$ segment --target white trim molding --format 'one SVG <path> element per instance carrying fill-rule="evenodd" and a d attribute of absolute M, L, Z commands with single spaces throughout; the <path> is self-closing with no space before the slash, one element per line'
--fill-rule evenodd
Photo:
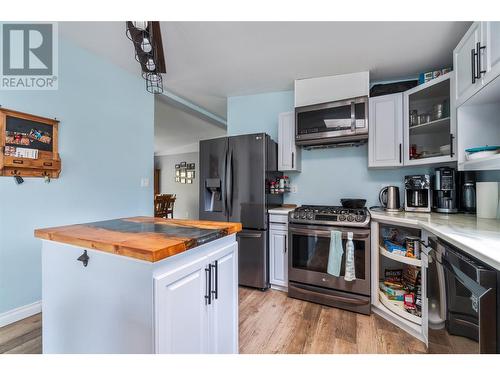
<path fill-rule="evenodd" d="M 30 304 L 22 306 L 0 314 L 0 327 L 2 327 L 33 315 L 37 314 L 41 312 L 42 304 L 41 300 Z"/>

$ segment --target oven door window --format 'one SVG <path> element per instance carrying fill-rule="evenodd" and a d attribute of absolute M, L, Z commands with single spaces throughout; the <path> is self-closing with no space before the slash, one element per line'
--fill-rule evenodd
<path fill-rule="evenodd" d="M 296 234 L 292 234 L 292 245 L 293 249 L 292 256 L 292 267 L 298 269 L 317 272 L 326 274 L 330 249 L 330 237 Z M 355 249 L 354 253 L 355 259 L 355 271 L 357 279 L 366 279 L 365 264 L 366 251 L 370 251 L 366 247 L 366 242 L 362 240 L 353 239 Z M 340 276 L 343 277 L 345 273 L 346 251 L 346 244 L 347 240 L 343 239 L 342 243 L 344 251 L 341 262 L 341 269 Z"/>

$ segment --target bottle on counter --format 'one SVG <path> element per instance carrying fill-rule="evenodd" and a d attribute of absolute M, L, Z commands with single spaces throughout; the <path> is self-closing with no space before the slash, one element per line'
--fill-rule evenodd
<path fill-rule="evenodd" d="M 280 177 L 282 178 L 279 178 L 279 193 L 284 193 L 285 191 L 285 182 L 284 177 Z"/>

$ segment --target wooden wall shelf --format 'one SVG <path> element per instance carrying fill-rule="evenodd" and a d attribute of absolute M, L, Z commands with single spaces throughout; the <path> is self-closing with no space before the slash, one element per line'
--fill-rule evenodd
<path fill-rule="evenodd" d="M 58 150 L 58 129 L 59 121 L 3 108 L 0 108 L 0 176 L 40 177 L 43 178 L 58 178 L 61 170 L 61 162 Z M 24 153 L 36 152 L 36 158 L 28 157 Z"/>

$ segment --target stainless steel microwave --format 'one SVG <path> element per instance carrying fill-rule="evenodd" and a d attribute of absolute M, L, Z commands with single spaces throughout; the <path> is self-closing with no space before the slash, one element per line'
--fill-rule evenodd
<path fill-rule="evenodd" d="M 357 144 L 366 142 L 368 138 L 368 96 L 363 96 L 350 99 L 300 107 L 295 108 L 295 132 L 297 145 L 310 146 Z"/>

